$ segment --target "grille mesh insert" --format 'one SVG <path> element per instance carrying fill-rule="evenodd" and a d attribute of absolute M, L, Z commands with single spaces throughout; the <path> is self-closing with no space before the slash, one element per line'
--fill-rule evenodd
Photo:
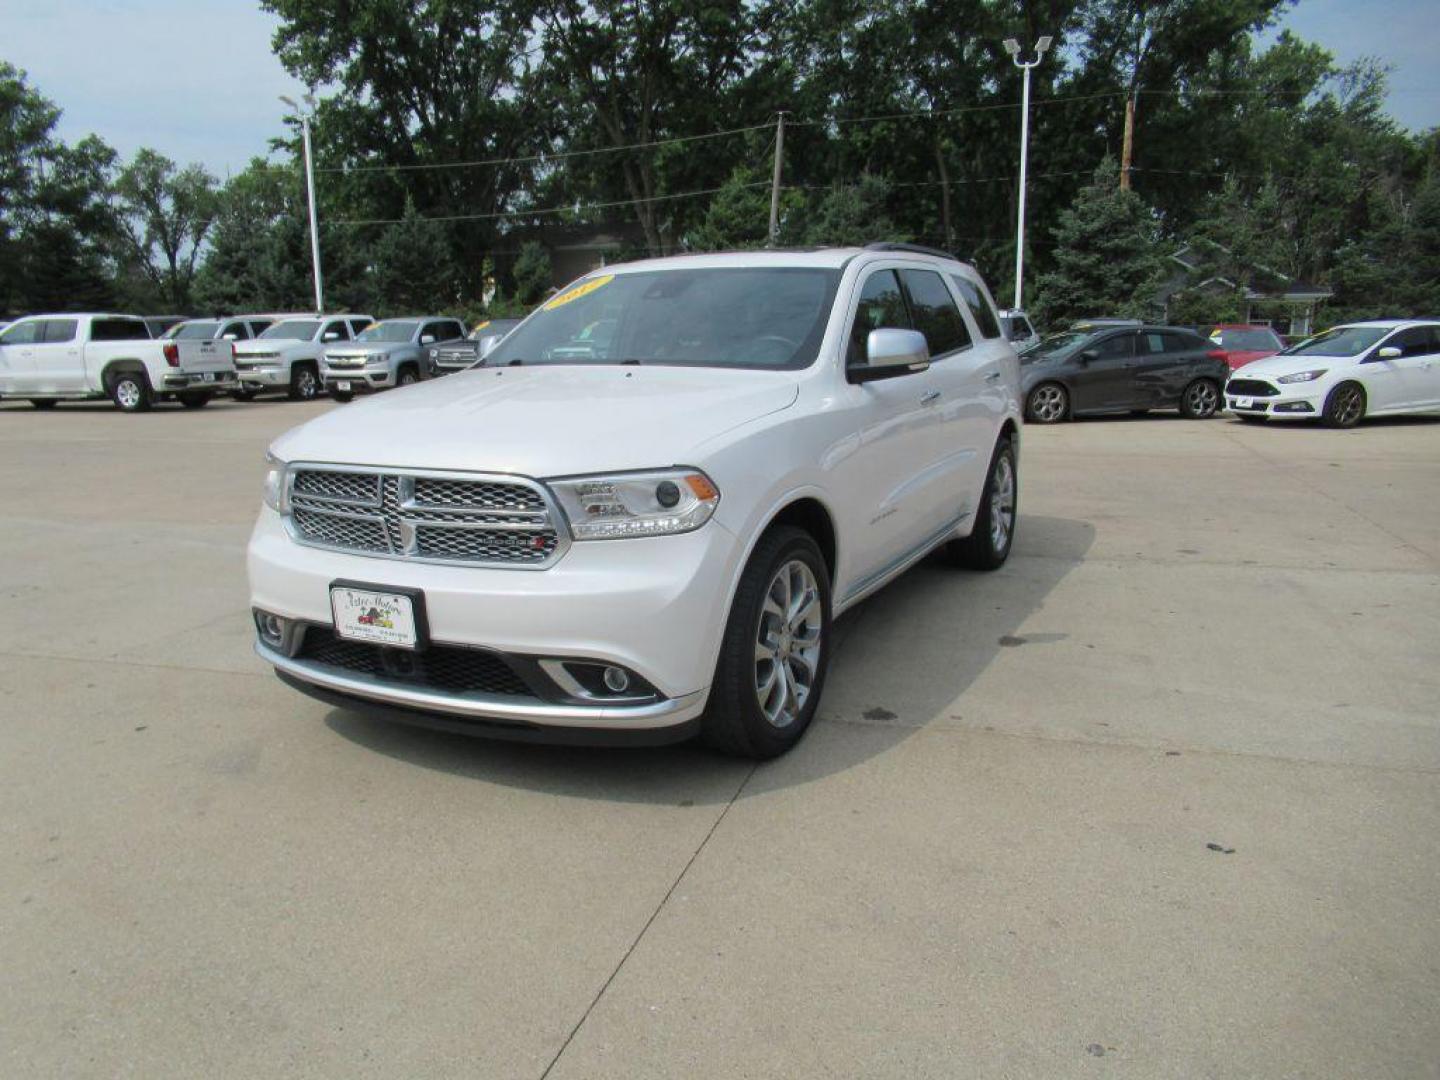
<path fill-rule="evenodd" d="M 529 687 L 499 654 L 457 646 L 437 645 L 418 653 L 338 638 L 329 627 L 312 626 L 307 629 L 297 658 L 319 665 L 370 676 L 401 685 L 426 688 L 457 694 L 474 693 L 510 696 L 533 696 Z"/>

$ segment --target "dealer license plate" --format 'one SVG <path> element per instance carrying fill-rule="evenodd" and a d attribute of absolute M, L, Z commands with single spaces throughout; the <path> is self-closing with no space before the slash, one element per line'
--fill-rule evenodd
<path fill-rule="evenodd" d="M 351 387 L 351 382 L 347 380 L 342 380 L 335 383 L 339 391 L 346 392 L 350 391 Z"/>
<path fill-rule="evenodd" d="M 1235 398 L 1235 404 L 1237 408 L 1248 409 L 1253 406 L 1253 398 L 1248 396 L 1243 396 Z"/>
<path fill-rule="evenodd" d="M 413 598 L 409 595 L 346 587 L 332 587 L 330 593 L 332 612 L 336 633 L 340 637 L 411 649 L 417 648 L 419 643 Z"/>

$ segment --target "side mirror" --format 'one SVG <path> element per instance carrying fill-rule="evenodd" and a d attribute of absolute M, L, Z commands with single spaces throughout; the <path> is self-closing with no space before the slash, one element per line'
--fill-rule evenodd
<path fill-rule="evenodd" d="M 867 362 L 862 365 L 852 365 L 847 368 L 847 379 L 855 384 L 920 372 L 928 369 L 930 360 L 927 341 L 922 333 L 912 330 L 883 328 L 870 331 L 867 340 Z"/>
<path fill-rule="evenodd" d="M 1385 346 L 1378 350 L 1376 354 L 1376 358 L 1382 360 L 1392 360 L 1400 358 L 1403 354 L 1400 348 L 1393 346 Z"/>
<path fill-rule="evenodd" d="M 341 334 L 337 331 L 328 331 L 322 335 L 322 342 L 332 342 L 341 340 Z"/>
<path fill-rule="evenodd" d="M 429 345 L 434 343 L 436 339 L 433 335 L 426 334 L 421 336 L 420 341 L 420 345 Z"/>
<path fill-rule="evenodd" d="M 1099 359 L 1100 355 L 1097 349 L 1087 349 L 1078 354 L 1077 361 L 1083 365 Z"/>

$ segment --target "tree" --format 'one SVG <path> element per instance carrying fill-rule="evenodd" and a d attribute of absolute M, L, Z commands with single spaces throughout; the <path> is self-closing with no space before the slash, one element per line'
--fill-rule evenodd
<path fill-rule="evenodd" d="M 532 240 L 524 243 L 514 265 L 513 272 L 516 288 L 515 297 L 522 305 L 531 306 L 545 297 L 553 289 L 553 274 L 550 256 L 542 244 Z"/>
<path fill-rule="evenodd" d="M 161 300 L 180 313 L 191 308 L 191 289 L 203 244 L 212 227 L 218 207 L 215 179 L 198 164 L 179 169 L 174 162 L 149 148 L 142 148 L 121 172 L 114 185 L 120 227 L 141 270 L 151 282 Z"/>
<path fill-rule="evenodd" d="M 1087 316 L 1143 317 L 1150 313 L 1164 272 L 1159 229 L 1151 211 L 1135 192 L 1118 189 L 1119 168 L 1112 158 L 1106 158 L 1095 172 L 1093 182 L 1080 190 L 1070 208 L 1061 213 L 1055 233 L 1054 269 L 1038 279 L 1036 309 L 1041 321 L 1056 325 Z"/>
<path fill-rule="evenodd" d="M 809 210 L 804 221 L 792 229 L 802 244 L 836 246 L 859 245 L 878 240 L 908 240 L 907 236 L 898 230 L 887 214 L 886 205 L 890 191 L 889 184 L 881 177 L 866 173 L 856 183 L 835 186 L 824 192 Z"/>
<path fill-rule="evenodd" d="M 375 244 L 373 253 L 375 304 L 378 314 L 421 313 L 449 307 L 456 302 L 458 293 L 454 263 L 450 258 L 444 229 L 439 223 L 420 218 L 412 201 L 407 201 L 404 214 L 400 221 L 387 226 Z"/>

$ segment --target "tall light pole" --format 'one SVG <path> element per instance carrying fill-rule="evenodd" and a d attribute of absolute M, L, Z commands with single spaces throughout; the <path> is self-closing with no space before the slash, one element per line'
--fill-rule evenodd
<path fill-rule="evenodd" d="M 1010 56 L 1014 65 L 1023 71 L 1020 172 L 1017 226 L 1015 282 L 1013 306 L 1017 309 L 1023 308 L 1023 269 L 1024 259 L 1028 149 L 1028 115 L 1030 92 L 1030 70 L 1037 66 L 1052 43 L 1052 37 L 1047 35 L 1039 38 L 1035 46 L 1034 59 L 1027 61 L 1021 59 L 1022 50 L 1019 42 L 1013 38 L 1004 40 L 1004 49 Z"/>
<path fill-rule="evenodd" d="M 310 129 L 310 119 L 314 112 L 315 102 L 313 95 L 307 93 L 302 98 L 308 108 L 303 108 L 292 98 L 283 95 L 278 99 L 296 111 L 301 123 L 304 159 L 306 177 L 308 210 L 312 255 L 313 278 L 316 314 L 324 313 L 323 286 Z"/>

